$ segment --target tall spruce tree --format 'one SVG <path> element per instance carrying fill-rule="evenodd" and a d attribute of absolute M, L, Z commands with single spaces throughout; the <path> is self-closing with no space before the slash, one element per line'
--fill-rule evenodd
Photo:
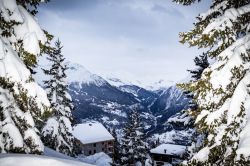
<path fill-rule="evenodd" d="M 129 120 L 127 124 L 124 129 L 124 136 L 121 141 L 121 165 L 134 165 L 139 162 L 143 165 L 144 165 L 146 159 L 147 151 L 147 143 L 145 142 L 145 138 L 142 124 L 140 120 L 140 116 L 138 112 L 136 111 L 131 111 L 133 112 L 129 114 Z"/>
<path fill-rule="evenodd" d="M 111 165 L 116 166 L 120 166 L 121 162 L 121 146 L 117 136 L 117 134 L 114 128 L 111 132 L 113 137 L 114 137 L 115 141 L 114 139 L 114 143 L 113 147 L 114 145 L 114 150 L 112 158 L 113 158 L 113 163 L 111 163 Z"/>
<path fill-rule="evenodd" d="M 197 128 L 205 137 L 205 141 L 198 151 L 187 164 L 190 165 L 225 165 L 229 166 L 242 165 L 250 165 L 250 136 L 248 115 L 250 110 L 250 35 L 249 31 L 250 19 L 250 0 L 213 0 L 211 5 L 209 11 L 198 16 L 194 29 L 186 33 L 180 33 L 181 43 L 187 43 L 191 46 L 195 46 L 208 49 L 207 54 L 210 58 L 213 58 L 215 62 L 202 73 L 201 79 L 191 81 L 187 84 L 183 84 L 182 87 L 193 92 L 198 108 L 192 111 Z M 195 0 L 173 0 L 185 5 L 189 5 L 197 1 Z"/>
<path fill-rule="evenodd" d="M 53 116 L 50 118 L 48 120 L 42 131 L 44 144 L 54 149 L 59 152 L 72 156 L 75 155 L 74 146 L 75 139 L 72 134 L 72 125 L 71 123 L 73 119 L 72 116 L 73 104 L 70 96 L 68 93 L 68 85 L 66 81 L 66 76 L 65 71 L 67 70 L 67 66 L 65 64 L 65 59 L 62 54 L 61 49 L 62 51 L 61 41 L 60 43 L 59 38 L 55 43 L 55 49 L 49 54 L 48 59 L 52 66 L 48 70 L 44 68 L 44 73 L 50 77 L 49 80 L 43 81 L 53 110 Z"/>
<path fill-rule="evenodd" d="M 200 147 L 203 141 L 204 135 L 201 133 L 197 132 L 197 131 L 195 128 L 194 119 L 190 113 L 192 114 L 193 113 L 198 109 L 198 106 L 194 97 L 194 95 L 192 91 L 184 89 L 184 92 L 189 99 L 190 99 L 188 107 L 188 109 L 183 111 L 182 112 L 179 117 L 177 114 L 177 119 L 183 121 L 184 119 L 188 119 L 188 121 L 183 123 L 183 125 L 184 129 L 190 131 L 191 128 L 192 134 L 190 140 L 189 140 L 192 144 L 190 148 L 188 148 L 188 152 L 189 150 L 188 156 L 189 158 L 193 156 L 193 153 L 195 153 L 197 148 Z M 196 68 L 192 70 L 188 70 L 190 73 L 193 80 L 193 81 L 197 81 L 202 78 L 201 77 L 204 70 L 209 67 L 208 57 L 206 53 L 201 54 L 203 55 L 196 56 L 194 60 L 195 66 Z"/>
<path fill-rule="evenodd" d="M 47 99 L 46 94 L 41 87 L 38 86 L 32 78 L 30 71 L 37 61 L 35 60 L 43 51 L 42 47 L 48 47 L 49 40 L 44 32 L 37 23 L 30 12 L 25 9 L 22 3 L 20 4 L 13 0 L 0 0 L 0 152 L 3 153 L 13 152 L 17 153 L 34 153 L 39 154 L 43 153 L 43 144 L 40 139 L 39 132 L 37 129 L 37 121 L 40 121 L 45 111 L 49 106 L 49 102 Z M 30 4 L 28 9 L 33 9 L 34 5 Z M 32 55 L 32 59 L 27 55 Z M 29 64 L 25 62 L 30 62 Z"/>

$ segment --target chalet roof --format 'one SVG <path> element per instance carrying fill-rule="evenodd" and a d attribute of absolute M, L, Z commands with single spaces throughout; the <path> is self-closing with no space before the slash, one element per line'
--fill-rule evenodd
<path fill-rule="evenodd" d="M 158 154 L 173 155 L 182 155 L 186 152 L 186 148 L 188 147 L 182 145 L 170 144 L 163 144 L 159 145 L 159 146 L 155 148 L 150 150 L 151 153 Z"/>
<path fill-rule="evenodd" d="M 84 123 L 74 126 L 73 131 L 73 135 L 84 144 L 94 143 L 99 142 L 111 140 L 114 140 L 114 138 L 102 124 L 98 122 L 87 122 L 89 123 Z"/>

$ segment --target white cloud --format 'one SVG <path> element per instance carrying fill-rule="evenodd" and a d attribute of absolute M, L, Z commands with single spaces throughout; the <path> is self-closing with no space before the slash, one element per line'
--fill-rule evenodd
<path fill-rule="evenodd" d="M 192 68 L 193 63 L 192 58 L 199 53 L 197 50 L 188 48 L 178 43 L 178 32 L 188 30 L 192 25 L 193 20 L 189 18 L 204 9 L 197 8 L 190 10 L 172 3 L 161 0 L 112 0 L 108 1 L 96 1 L 97 5 L 91 4 L 89 8 L 85 7 L 81 7 L 83 1 L 78 1 L 79 5 L 72 5 L 72 8 L 64 11 L 60 10 L 66 7 L 67 3 L 59 9 L 54 10 L 53 6 L 48 8 L 44 7 L 40 10 L 39 18 L 43 27 L 53 34 L 61 39 L 64 45 L 63 52 L 69 60 L 83 65 L 92 72 L 102 75 L 109 75 L 113 73 L 127 79 L 136 79 L 145 83 L 155 82 L 162 79 L 176 81 L 186 77 L 186 68 Z"/>

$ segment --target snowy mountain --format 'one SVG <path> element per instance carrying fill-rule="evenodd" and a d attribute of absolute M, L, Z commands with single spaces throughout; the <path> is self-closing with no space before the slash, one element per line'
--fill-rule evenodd
<path fill-rule="evenodd" d="M 86 69 L 81 65 L 80 64 L 67 62 L 66 65 L 67 65 L 69 69 L 67 71 L 68 81 L 72 83 L 74 82 L 78 83 L 82 84 L 81 83 L 89 85 L 90 84 L 94 84 L 98 86 L 103 86 L 101 85 L 108 83 L 104 79 L 97 75 L 93 74 Z"/>
<path fill-rule="evenodd" d="M 175 85 L 175 82 L 170 80 L 163 80 L 163 79 L 156 81 L 148 81 L 147 83 L 143 83 L 140 81 L 135 79 L 131 80 L 128 80 L 124 78 L 120 78 L 122 77 L 118 75 L 116 76 L 112 75 L 104 76 L 104 78 L 112 85 L 119 87 L 119 86 L 128 85 L 134 85 L 140 87 L 141 87 L 150 91 L 153 91 L 161 89 L 166 89 L 168 87 Z"/>
<path fill-rule="evenodd" d="M 112 85 L 117 87 L 125 85 L 133 85 L 133 83 L 123 79 L 123 80 L 119 78 L 113 76 L 111 77 L 112 76 L 108 76 L 104 78 Z"/>
<path fill-rule="evenodd" d="M 84 119 L 95 120 L 100 120 L 108 124 L 115 125 L 122 119 L 126 118 L 126 112 L 130 109 L 129 107 L 139 102 L 137 100 L 132 94 L 122 91 L 118 88 L 109 84 L 107 81 L 100 77 L 87 71 L 84 67 L 79 65 L 71 64 L 67 73 L 69 77 L 68 82 L 69 80 L 70 93 L 74 101 L 75 106 L 77 110 L 73 113 L 76 118 L 78 122 Z"/>
<path fill-rule="evenodd" d="M 114 128 L 112 127 L 121 128 L 127 121 L 127 113 L 136 107 L 142 116 L 145 128 L 149 134 L 157 132 L 163 132 L 164 128 L 163 125 L 168 118 L 180 111 L 185 107 L 188 102 L 183 93 L 174 86 L 164 89 L 153 91 L 145 89 L 137 85 L 127 84 L 119 79 L 112 78 L 107 81 L 103 78 L 86 70 L 82 65 L 69 63 L 68 64 L 69 69 L 67 73 L 70 90 L 70 93 L 73 99 L 75 107 L 74 116 L 77 122 L 92 120 L 97 120 L 102 122 L 108 127 Z"/>
<path fill-rule="evenodd" d="M 154 113 L 155 115 L 159 116 L 161 115 L 168 110 L 178 110 L 183 109 L 183 107 L 184 105 L 185 107 L 189 100 L 186 98 L 185 97 L 182 91 L 174 86 L 172 86 L 166 89 L 156 91 L 159 95 L 159 97 L 155 101 L 150 107 L 150 108 Z"/>

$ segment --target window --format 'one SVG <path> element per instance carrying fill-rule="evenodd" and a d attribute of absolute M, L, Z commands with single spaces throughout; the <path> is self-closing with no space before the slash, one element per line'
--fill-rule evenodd
<path fill-rule="evenodd" d="M 96 150 L 94 150 L 94 153 L 96 153 Z"/>
<path fill-rule="evenodd" d="M 94 143 L 93 146 L 96 147 L 96 143 Z"/>
<path fill-rule="evenodd" d="M 89 155 L 91 155 L 92 151 L 91 153 L 91 149 L 89 152 Z"/>

